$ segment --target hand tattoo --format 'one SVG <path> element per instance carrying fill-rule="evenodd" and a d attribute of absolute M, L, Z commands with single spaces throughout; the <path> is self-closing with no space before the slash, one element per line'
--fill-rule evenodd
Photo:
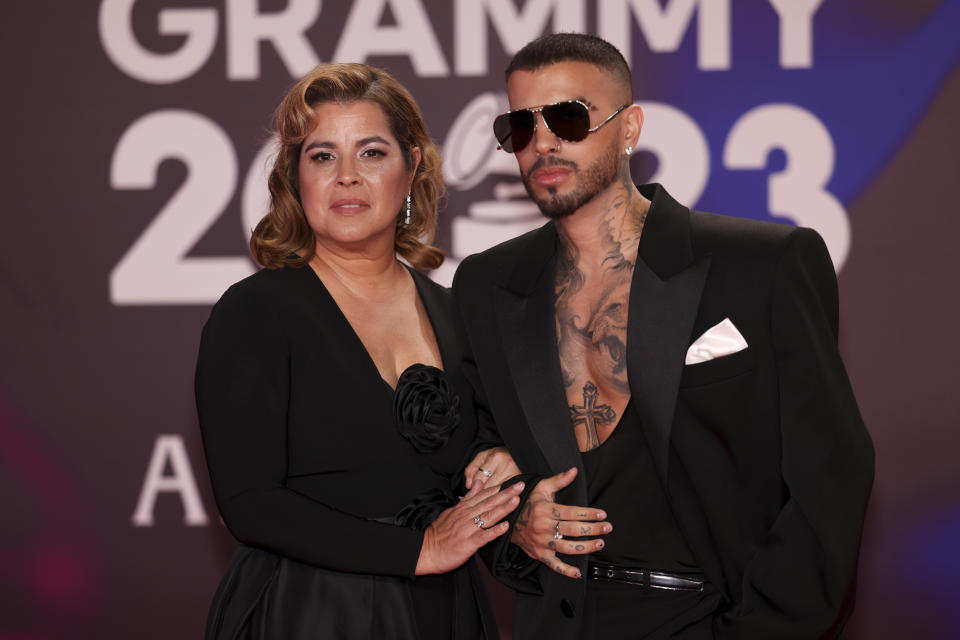
<path fill-rule="evenodd" d="M 520 531 L 529 525 L 529 522 L 531 507 L 529 500 L 523 507 L 517 519 L 515 526 L 515 531 Z"/>

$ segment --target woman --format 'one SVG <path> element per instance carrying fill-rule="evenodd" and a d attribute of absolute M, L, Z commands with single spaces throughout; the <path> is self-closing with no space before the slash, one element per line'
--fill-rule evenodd
<path fill-rule="evenodd" d="M 252 234 L 251 250 L 264 269 L 231 287 L 214 307 L 202 335 L 196 378 L 197 402 L 206 455 L 217 502 L 227 526 L 242 543 L 217 591 L 207 625 L 207 638 L 488 638 L 496 635 L 476 574 L 467 562 L 477 548 L 507 531 L 502 518 L 517 506 L 519 490 L 499 492 L 476 485 L 458 502 L 451 490 L 476 429 L 464 383 L 456 369 L 460 358 L 452 327 L 453 306 L 445 290 L 397 260 L 397 253 L 417 268 L 435 268 L 444 254 L 420 239 L 432 237 L 442 181 L 439 154 L 409 93 L 386 72 L 361 64 L 326 64 L 318 67 L 289 90 L 276 115 L 280 148 L 269 178 L 271 208 Z"/>

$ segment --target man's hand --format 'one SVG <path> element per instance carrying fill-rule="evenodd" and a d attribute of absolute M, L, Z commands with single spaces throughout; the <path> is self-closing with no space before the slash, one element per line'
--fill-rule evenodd
<path fill-rule="evenodd" d="M 555 554 L 560 553 L 569 555 L 588 554 L 603 548 L 604 542 L 601 538 L 568 540 L 568 536 L 578 538 L 603 535 L 612 531 L 612 524 L 603 521 L 607 515 L 601 510 L 593 508 L 561 505 L 554 502 L 554 497 L 557 491 L 569 485 L 577 475 L 577 467 L 540 481 L 531 493 L 526 503 L 521 506 L 521 511 L 513 529 L 511 541 L 522 548 L 529 556 L 540 561 L 558 573 L 567 577 L 577 579 L 581 577 L 580 570 L 563 562 Z"/>
<path fill-rule="evenodd" d="M 464 472 L 466 489 L 471 489 L 474 483 L 479 481 L 485 487 L 497 487 L 507 480 L 521 473 L 506 447 L 501 446 L 479 452 L 467 466 Z"/>

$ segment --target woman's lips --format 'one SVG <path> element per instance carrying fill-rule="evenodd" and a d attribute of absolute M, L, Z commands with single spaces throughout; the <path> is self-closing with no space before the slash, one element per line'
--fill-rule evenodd
<path fill-rule="evenodd" d="M 343 199 L 333 202 L 330 208 L 335 211 L 342 214 L 353 214 L 364 210 L 369 209 L 369 204 L 365 201 L 358 199 Z"/>

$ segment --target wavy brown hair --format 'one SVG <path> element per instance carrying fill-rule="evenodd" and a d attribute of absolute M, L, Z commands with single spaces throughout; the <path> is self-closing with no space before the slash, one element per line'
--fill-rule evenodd
<path fill-rule="evenodd" d="M 395 242 L 396 252 L 418 269 L 434 269 L 444 261 L 444 251 L 430 244 L 435 236 L 438 202 L 444 193 L 440 153 L 428 133 L 419 108 L 410 93 L 397 80 L 381 69 L 358 63 L 331 63 L 319 65 L 294 85 L 277 108 L 273 128 L 280 144 L 268 180 L 270 199 L 269 211 L 254 229 L 250 242 L 251 254 L 259 264 L 268 268 L 305 265 L 315 254 L 316 240 L 302 206 L 299 189 L 299 158 L 303 141 L 316 126 L 315 106 L 332 102 L 344 104 L 360 101 L 370 101 L 380 106 L 399 145 L 408 168 L 413 168 L 412 148 L 420 147 L 421 159 L 415 173 L 411 189 L 412 209 L 410 224 L 404 224 L 405 208 L 398 212 Z"/>

